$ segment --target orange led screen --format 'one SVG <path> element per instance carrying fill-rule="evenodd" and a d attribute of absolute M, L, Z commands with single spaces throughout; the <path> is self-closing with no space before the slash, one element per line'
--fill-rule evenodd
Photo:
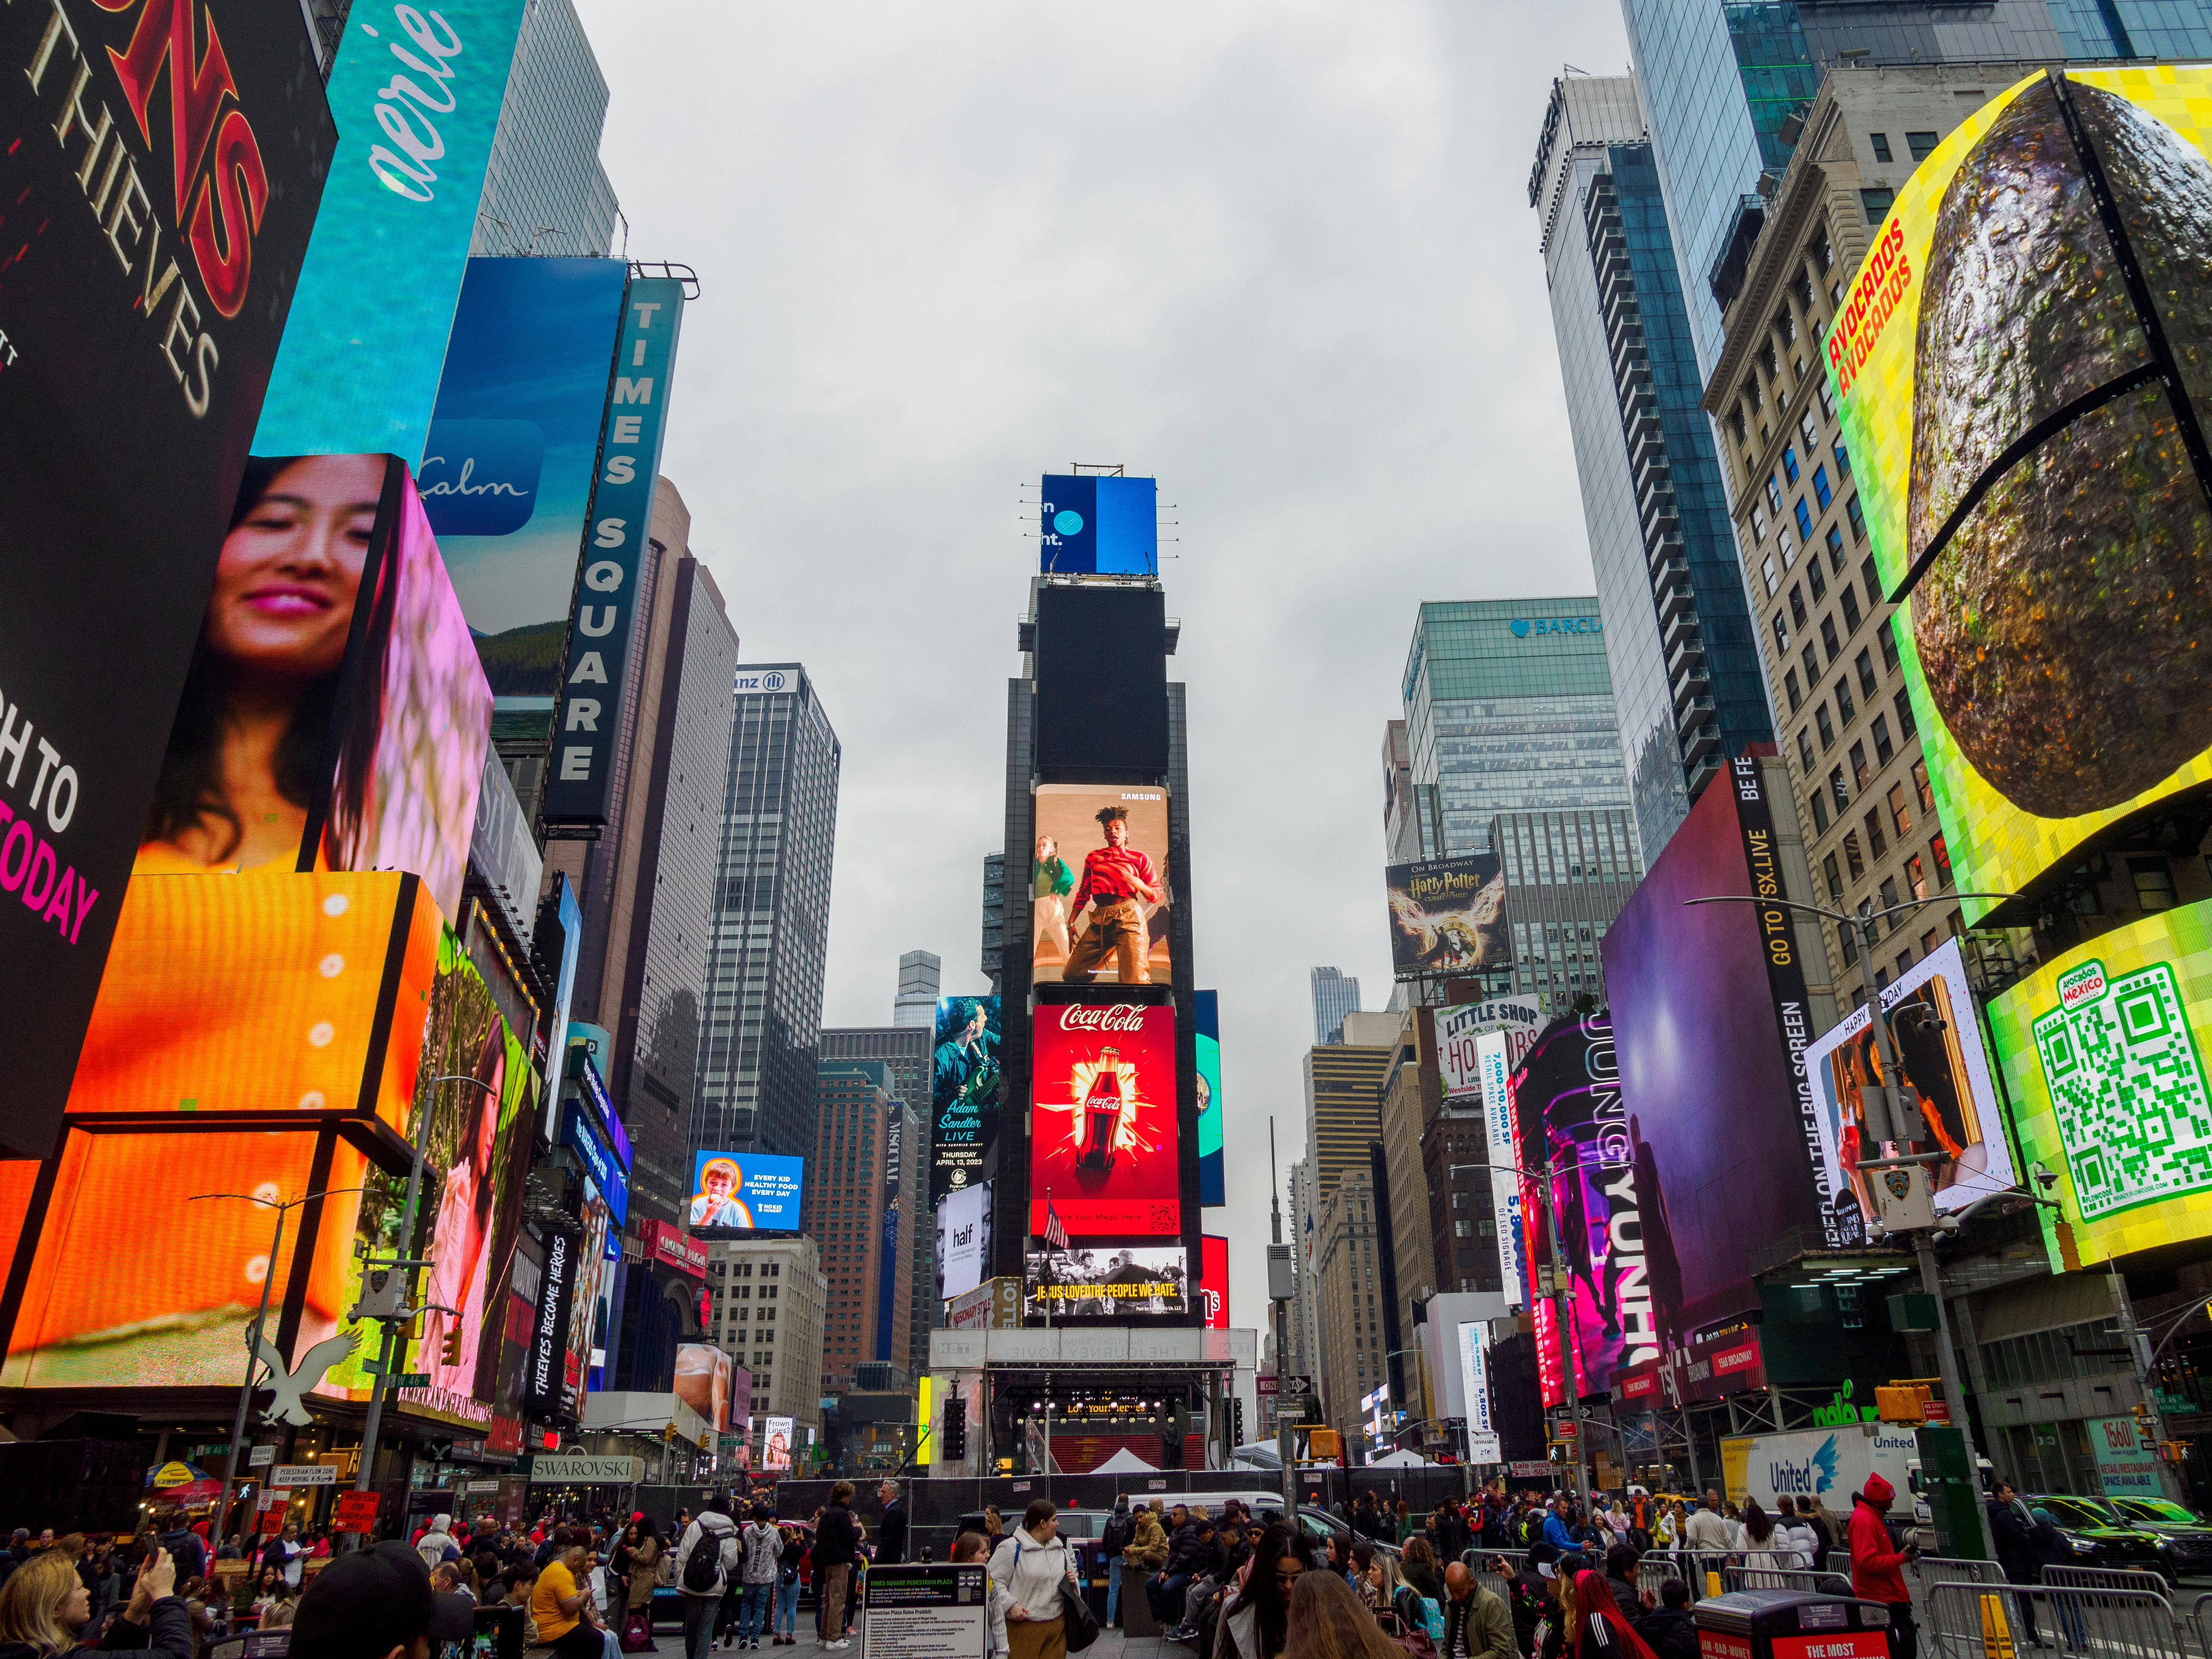
<path fill-rule="evenodd" d="M 219 878 L 138 875 L 131 881 L 67 1108 L 70 1113 L 363 1109 L 405 1133 L 442 926 L 435 907 L 417 879 L 395 872 L 319 872 Z"/>

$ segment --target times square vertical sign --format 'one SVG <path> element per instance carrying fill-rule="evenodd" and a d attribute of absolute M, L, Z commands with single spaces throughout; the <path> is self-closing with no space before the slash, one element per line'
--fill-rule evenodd
<path fill-rule="evenodd" d="M 574 597 L 542 816 L 549 834 L 594 839 L 610 817 L 617 737 L 631 679 L 631 660 L 637 641 L 643 547 L 649 532 L 685 286 L 681 278 L 638 278 L 629 283 L 600 443 L 600 456 Z"/>
<path fill-rule="evenodd" d="M 9 1038 L 8 1104 L 0 1112 L 0 1153 L 44 1158 L 52 1146 L 337 137 L 297 0 L 10 0 L 0 13 L 0 446 L 9 482 L 0 513 L 9 600 L 0 617 L 0 1005 Z"/>

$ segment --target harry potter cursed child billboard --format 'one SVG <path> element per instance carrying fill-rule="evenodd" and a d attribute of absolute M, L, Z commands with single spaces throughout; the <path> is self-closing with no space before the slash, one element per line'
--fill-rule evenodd
<path fill-rule="evenodd" d="M 1394 973 L 1401 980 L 1504 965 L 1511 961 L 1510 937 L 1506 929 L 1502 862 L 1493 853 L 1391 866 L 1386 870 Z"/>

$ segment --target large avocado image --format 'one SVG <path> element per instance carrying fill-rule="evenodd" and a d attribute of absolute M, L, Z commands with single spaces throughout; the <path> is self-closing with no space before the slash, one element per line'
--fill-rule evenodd
<path fill-rule="evenodd" d="M 1919 309 L 1907 534 L 1911 564 L 1940 549 L 1911 595 L 1914 636 L 1929 694 L 1965 757 L 2008 800 L 2038 817 L 2064 817 L 2109 807 L 2149 789 L 2212 742 L 2212 518 L 2162 381 L 2154 377 L 2064 421 L 2063 410 L 2149 367 L 2154 354 L 2101 216 L 2096 183 L 2069 129 L 2059 88 L 2048 79 L 2016 98 L 1972 149 L 1947 189 L 1937 215 Z M 2069 81 L 2064 88 L 2202 423 L 2212 363 L 2212 164 L 2154 116 L 2103 89 Z M 2045 422 L 2054 428 L 2007 465 L 2005 457 Z"/>

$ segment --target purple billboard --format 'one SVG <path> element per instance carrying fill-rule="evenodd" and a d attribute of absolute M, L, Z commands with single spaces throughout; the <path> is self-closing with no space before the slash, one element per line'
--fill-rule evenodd
<path fill-rule="evenodd" d="M 1653 1320 L 1661 1347 L 1677 1349 L 1698 1329 L 1759 1305 L 1747 1252 L 1797 1231 L 1809 1245 L 1826 1243 L 1815 1127 L 1802 1060 L 1806 1041 L 1827 1018 L 1813 1017 L 1796 929 L 1779 906 L 1749 903 L 1687 905 L 1686 900 L 1725 896 L 1784 896 L 1783 863 L 1767 790 L 1771 750 L 1754 748 L 1705 790 L 1601 944 Z"/>
<path fill-rule="evenodd" d="M 1661 1355 L 1636 1185 L 1636 1170 L 1611 1023 L 1605 1015 L 1564 1016 L 1540 1033 L 1516 1076 L 1515 1099 L 1523 1124 L 1523 1168 L 1547 1167 L 1561 1254 L 1572 1281 L 1570 1342 L 1578 1396 L 1608 1392 L 1617 1371 L 1650 1363 Z"/>

